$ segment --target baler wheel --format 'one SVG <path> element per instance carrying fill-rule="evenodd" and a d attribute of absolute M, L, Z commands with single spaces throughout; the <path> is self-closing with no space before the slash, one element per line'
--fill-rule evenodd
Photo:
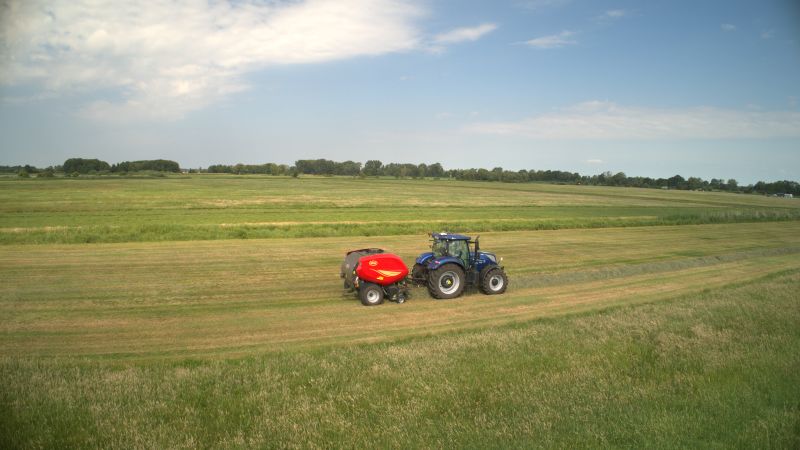
<path fill-rule="evenodd" d="M 366 306 L 375 306 L 383 303 L 384 297 L 383 289 L 379 285 L 368 282 L 362 282 L 359 288 L 359 297 L 362 304 Z"/>

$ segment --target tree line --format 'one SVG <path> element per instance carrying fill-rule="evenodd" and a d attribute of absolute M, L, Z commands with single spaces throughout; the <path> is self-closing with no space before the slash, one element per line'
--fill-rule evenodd
<path fill-rule="evenodd" d="M 58 173 L 62 173 L 67 176 L 83 175 L 90 174 L 119 173 L 150 171 L 161 172 L 171 172 L 176 173 L 181 171 L 179 164 L 174 161 L 161 159 L 151 160 L 128 161 L 112 164 L 98 159 L 80 158 L 69 158 L 61 165 L 52 166 L 42 169 L 30 165 L 18 166 L 0 166 L 0 173 L 16 173 L 23 177 L 33 175 L 51 177 Z"/>
<path fill-rule="evenodd" d="M 800 186 L 797 182 L 785 180 L 769 183 L 760 181 L 754 185 L 742 186 L 734 179 L 713 179 L 709 181 L 696 177 L 683 178 L 680 174 L 669 178 L 656 178 L 635 176 L 629 177 L 623 172 L 614 173 L 608 172 L 589 176 L 574 172 L 554 170 L 525 170 L 511 171 L 498 167 L 492 169 L 478 168 L 445 170 L 440 163 L 426 164 L 392 163 L 384 164 L 378 160 L 368 160 L 363 165 L 359 162 L 349 161 L 340 162 L 324 159 L 305 160 L 296 160 L 293 166 L 270 163 L 258 165 L 211 165 L 206 171 L 210 173 L 261 174 L 297 176 L 301 174 L 331 176 L 362 176 L 406 178 L 446 178 L 467 181 L 481 181 L 515 183 L 537 182 L 667 189 L 721 191 L 769 194 L 788 193 L 796 196 L 800 195 Z"/>
<path fill-rule="evenodd" d="M 379 160 L 368 160 L 364 164 L 350 160 L 341 162 L 324 159 L 304 159 L 295 161 L 294 166 L 272 163 L 258 164 L 212 165 L 205 169 L 189 169 L 190 173 L 260 174 L 278 176 L 296 176 L 303 175 L 415 178 L 444 178 L 467 181 L 479 181 L 513 183 L 541 182 L 550 183 L 688 190 L 702 190 L 768 194 L 790 194 L 800 197 L 800 184 L 794 181 L 759 182 L 742 187 L 735 179 L 717 179 L 705 180 L 698 177 L 683 178 L 680 174 L 669 178 L 659 178 L 628 176 L 623 172 L 605 172 L 595 175 L 581 175 L 580 173 L 556 170 L 526 170 L 510 171 L 498 166 L 490 170 L 485 168 L 453 169 L 447 170 L 438 162 L 431 164 L 390 163 L 385 164 Z M 29 165 L 21 166 L 0 166 L 0 173 L 18 173 L 22 176 L 33 174 L 40 176 L 52 176 L 57 172 L 62 172 L 66 175 L 98 173 L 123 173 L 144 171 L 181 172 L 178 162 L 163 159 L 120 162 L 112 165 L 98 159 L 70 158 L 61 166 L 52 166 L 42 170 Z"/>

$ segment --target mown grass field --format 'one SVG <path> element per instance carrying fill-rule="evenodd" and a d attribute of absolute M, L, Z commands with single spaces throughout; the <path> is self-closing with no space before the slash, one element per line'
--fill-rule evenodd
<path fill-rule="evenodd" d="M 280 447 L 719 447 L 798 448 L 800 439 L 800 201 L 731 194 L 566 186 L 398 180 L 195 176 L 158 179 L 0 180 L 0 447 Z M 338 269 L 345 250 L 378 245 L 410 261 L 428 247 L 424 231 L 445 229 L 481 234 L 482 247 L 502 255 L 512 284 L 505 295 L 490 297 L 472 291 L 458 300 L 434 301 L 420 288 L 407 303 L 367 308 L 342 291 Z"/>
<path fill-rule="evenodd" d="M 484 232 L 497 231 L 746 222 L 785 220 L 800 220 L 800 202 L 751 195 L 536 184 L 475 183 L 447 181 L 376 179 L 356 180 L 341 178 L 283 178 L 279 177 L 194 175 L 154 179 L 42 179 L 20 180 L 0 178 L 0 244 L 27 243 L 76 243 L 199 240 L 254 238 L 402 235 L 423 234 L 434 229 L 461 229 Z"/>

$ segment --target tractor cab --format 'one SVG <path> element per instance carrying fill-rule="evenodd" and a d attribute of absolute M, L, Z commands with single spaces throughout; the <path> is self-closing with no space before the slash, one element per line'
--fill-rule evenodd
<path fill-rule="evenodd" d="M 448 235 L 447 238 L 434 238 L 431 247 L 434 258 L 445 258 L 449 257 L 458 259 L 465 268 L 470 266 L 472 257 L 469 247 L 469 237 L 457 235 Z"/>
<path fill-rule="evenodd" d="M 420 264 L 431 270 L 435 270 L 439 266 L 446 263 L 455 263 L 465 270 L 474 269 L 481 270 L 488 264 L 497 264 L 497 259 L 495 254 L 487 252 L 481 252 L 479 248 L 479 236 L 474 241 L 468 236 L 458 234 L 442 233 L 431 233 L 431 252 L 421 254 L 415 261 L 416 264 Z"/>

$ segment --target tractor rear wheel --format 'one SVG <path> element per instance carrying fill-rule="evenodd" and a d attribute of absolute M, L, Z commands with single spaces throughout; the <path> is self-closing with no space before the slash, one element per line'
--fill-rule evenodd
<path fill-rule="evenodd" d="M 362 282 L 359 288 L 359 297 L 362 304 L 366 306 L 374 306 L 383 303 L 384 299 L 384 295 L 382 287 L 376 284 L 368 282 Z"/>
<path fill-rule="evenodd" d="M 439 299 L 449 299 L 457 297 L 462 294 L 465 286 L 465 281 L 464 272 L 457 264 L 446 264 L 430 272 L 428 279 L 428 290 L 432 297 Z"/>
<path fill-rule="evenodd" d="M 503 269 L 499 267 L 493 267 L 486 270 L 482 274 L 480 281 L 480 288 L 483 293 L 489 295 L 502 294 L 506 289 L 508 285 L 508 279 Z"/>

